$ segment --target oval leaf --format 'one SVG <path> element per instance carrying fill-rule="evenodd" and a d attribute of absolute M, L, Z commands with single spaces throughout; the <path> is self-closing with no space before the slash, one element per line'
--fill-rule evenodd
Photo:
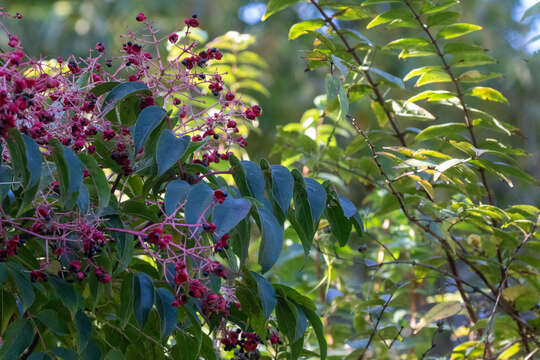
<path fill-rule="evenodd" d="M 190 142 L 190 136 L 183 136 L 181 139 L 177 138 L 171 130 L 165 129 L 161 134 L 157 144 L 156 159 L 158 170 L 158 176 L 162 175 L 176 163 L 184 154 Z"/>
<path fill-rule="evenodd" d="M 146 142 L 148 138 L 152 132 L 160 123 L 167 114 L 165 110 L 158 106 L 153 105 L 145 108 L 141 111 L 138 117 L 135 125 L 134 136 L 134 143 L 136 152 L 139 152 Z"/>

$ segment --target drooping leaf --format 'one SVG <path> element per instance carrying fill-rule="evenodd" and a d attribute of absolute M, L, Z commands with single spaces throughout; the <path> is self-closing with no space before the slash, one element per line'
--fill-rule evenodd
<path fill-rule="evenodd" d="M 173 294 L 169 290 L 162 288 L 158 288 L 156 291 L 156 297 L 155 301 L 156 305 L 161 321 L 161 337 L 166 340 L 176 327 L 178 320 L 178 308 L 171 305 L 175 299 Z"/>
<path fill-rule="evenodd" d="M 31 324 L 26 318 L 18 318 L 8 327 L 3 337 L 3 342 L 0 348 L 0 359 L 12 360 L 19 359 L 24 350 L 33 342 L 34 332 Z"/>
<path fill-rule="evenodd" d="M 143 273 L 137 273 L 134 277 L 134 284 L 133 293 L 134 297 L 133 302 L 134 315 L 138 325 L 142 328 L 145 324 L 151 309 L 154 303 L 154 289 L 153 285 L 152 280 L 147 274 Z"/>
<path fill-rule="evenodd" d="M 273 196 L 285 216 L 287 214 L 293 195 L 294 183 L 294 179 L 289 170 L 285 166 L 279 165 L 270 165 L 273 185 L 272 190 Z"/>
<path fill-rule="evenodd" d="M 167 186 L 164 199 L 164 205 L 165 211 L 167 215 L 171 216 L 181 203 L 184 202 L 188 194 L 192 187 L 186 182 L 182 180 L 172 180 Z"/>
<path fill-rule="evenodd" d="M 190 142 L 190 136 L 183 136 L 181 139 L 177 138 L 171 130 L 167 129 L 162 131 L 157 144 L 156 159 L 158 170 L 158 176 L 162 175 L 179 160 L 182 158 Z"/>
<path fill-rule="evenodd" d="M 7 269 L 10 275 L 16 283 L 18 291 L 21 297 L 22 307 L 25 311 L 34 303 L 35 299 L 35 293 L 31 282 L 28 274 L 22 266 L 17 263 L 7 263 Z"/>
<path fill-rule="evenodd" d="M 75 325 L 77 329 L 77 344 L 78 352 L 81 353 L 85 350 L 89 342 L 92 328 L 91 322 L 87 315 L 82 312 L 83 311 L 78 311 L 75 316 Z"/>
<path fill-rule="evenodd" d="M 276 262 L 282 250 L 284 237 L 284 232 L 283 228 L 279 223 L 273 213 L 269 201 L 266 199 L 263 207 L 257 209 L 260 220 L 262 241 L 259 249 L 258 262 L 262 268 L 261 272 L 264 273 L 268 271 Z"/>
<path fill-rule="evenodd" d="M 30 175 L 29 183 L 29 187 L 35 186 L 39 181 L 41 177 L 42 163 L 42 155 L 36 142 L 32 138 L 25 134 L 23 134 L 22 137 L 25 146 L 26 160 L 26 166 L 28 171 Z"/>
<path fill-rule="evenodd" d="M 91 178 L 94 184 L 98 197 L 99 206 L 98 207 L 98 211 L 103 209 L 109 204 L 110 196 L 110 191 L 108 182 L 103 171 L 99 166 L 96 160 L 91 156 L 81 153 L 78 156 L 88 170 Z"/>
<path fill-rule="evenodd" d="M 209 214 L 205 212 L 209 207 L 213 200 L 214 195 L 212 190 L 205 182 L 200 182 L 193 186 L 191 190 L 187 196 L 187 201 L 184 210 L 186 222 L 188 224 L 202 224 L 204 221 L 204 216 L 209 215 Z"/>
<path fill-rule="evenodd" d="M 66 307 L 68 309 L 73 313 L 76 311 L 78 302 L 77 298 L 77 294 L 72 284 L 69 283 L 58 277 L 54 276 L 50 276 L 49 280 L 51 284 L 55 290 L 59 298 Z"/>
<path fill-rule="evenodd" d="M 24 141 L 20 132 L 16 128 L 12 128 L 8 130 L 8 135 L 6 141 L 11 159 L 11 163 L 13 170 L 14 180 L 19 184 L 28 184 L 29 178 L 27 171 L 26 164 L 27 163 L 25 149 L 26 149 Z"/>
<path fill-rule="evenodd" d="M 218 238 L 224 235 L 234 228 L 237 225 L 248 215 L 252 205 L 248 199 L 240 198 L 237 199 L 233 198 L 231 194 L 230 193 L 222 204 L 218 204 L 214 209 L 212 218 L 216 228 L 215 234 Z"/>
<path fill-rule="evenodd" d="M 139 152 L 146 142 L 148 138 L 152 132 L 161 122 L 168 113 L 162 108 L 156 105 L 152 105 L 145 108 L 141 111 L 138 117 L 136 122 L 133 136 L 135 148 L 136 152 Z"/>
<path fill-rule="evenodd" d="M 327 195 L 325 190 L 323 186 L 317 181 L 311 178 L 304 178 L 308 199 L 312 217 L 313 222 L 317 224 L 326 206 Z"/>
<path fill-rule="evenodd" d="M 314 222 L 306 188 L 306 184 L 302 175 L 295 168 L 292 172 L 294 179 L 294 193 L 293 198 L 295 207 L 294 212 L 290 211 L 290 215 L 289 217 L 293 225 L 301 240 L 304 250 L 307 254 L 311 248 L 311 246 L 314 234 Z M 291 219 L 292 216 L 295 219 Z"/>
<path fill-rule="evenodd" d="M 241 164 L 245 172 L 245 176 L 250 192 L 257 200 L 261 200 L 264 198 L 265 184 L 264 176 L 262 171 L 258 164 L 254 162 L 250 161 L 240 161 Z"/>
<path fill-rule="evenodd" d="M 255 272 L 251 271 L 250 273 L 252 277 L 253 277 L 257 284 L 257 288 L 259 296 L 262 306 L 264 315 L 264 319 L 267 320 L 275 308 L 277 304 L 276 294 L 272 284 L 267 281 L 264 277 Z"/>

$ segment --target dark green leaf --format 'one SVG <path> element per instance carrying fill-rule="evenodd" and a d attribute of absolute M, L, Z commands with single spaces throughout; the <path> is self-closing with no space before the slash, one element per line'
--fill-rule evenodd
<path fill-rule="evenodd" d="M 165 110 L 158 106 L 153 105 L 145 108 L 141 111 L 138 117 L 136 122 L 133 136 L 135 148 L 135 152 L 139 152 L 146 142 L 148 138 L 152 132 L 161 122 L 167 114 Z"/>
<path fill-rule="evenodd" d="M 75 325 L 77 329 L 77 344 L 78 352 L 81 353 L 85 350 L 88 344 L 90 338 L 92 327 L 91 322 L 87 315 L 82 312 L 83 311 L 78 311 L 75 316 Z"/>
<path fill-rule="evenodd" d="M 161 176 L 179 160 L 184 154 L 190 142 L 190 136 L 183 136 L 181 139 L 177 138 L 171 130 L 165 128 L 162 132 L 157 144 L 156 159 L 158 170 L 158 175 Z"/>
<path fill-rule="evenodd" d="M 86 154 L 80 153 L 79 157 L 88 170 L 91 178 L 95 186 L 98 197 L 99 206 L 98 207 L 98 212 L 103 209 L 109 204 L 110 196 L 110 191 L 108 182 L 103 171 L 99 166 L 96 160 L 92 157 Z"/>
<path fill-rule="evenodd" d="M 244 169 L 247 182 L 251 193 L 253 197 L 260 201 L 264 198 L 265 184 L 264 176 L 262 171 L 258 164 L 254 162 L 250 161 L 239 161 Z"/>
<path fill-rule="evenodd" d="M 50 329 L 59 335 L 64 335 L 68 333 L 68 329 L 66 325 L 62 322 L 57 312 L 51 309 L 46 309 L 41 311 L 35 316 L 45 327 Z"/>
<path fill-rule="evenodd" d="M 156 297 L 155 301 L 156 305 L 161 321 L 161 337 L 166 340 L 176 327 L 178 319 L 178 311 L 177 307 L 171 306 L 175 298 L 168 289 L 161 288 L 157 288 L 156 291 Z"/>
<path fill-rule="evenodd" d="M 272 181 L 273 184 L 272 189 L 273 196 L 281 209 L 284 215 L 286 215 L 288 211 L 293 194 L 294 184 L 294 179 L 289 170 L 285 166 L 279 165 L 271 165 Z"/>
<path fill-rule="evenodd" d="M 90 206 L 90 194 L 88 189 L 85 184 L 81 184 L 79 191 L 79 194 L 77 200 L 77 205 L 81 211 L 82 214 L 87 214 Z"/>
<path fill-rule="evenodd" d="M 137 273 L 134 278 L 134 299 L 133 301 L 135 318 L 140 327 L 144 327 L 150 311 L 154 303 L 154 289 L 153 285 L 152 280 L 147 274 L 143 273 Z"/>
<path fill-rule="evenodd" d="M 325 189 L 320 183 L 315 180 L 311 178 L 304 178 L 308 199 L 311 211 L 312 218 L 314 223 L 318 223 L 319 220 L 326 206 L 327 195 Z"/>
<path fill-rule="evenodd" d="M 276 262 L 281 252 L 283 244 L 284 232 L 283 228 L 279 223 L 271 210 L 271 206 L 266 198 L 265 203 L 263 207 L 257 209 L 261 224 L 261 232 L 262 238 L 258 258 L 258 262 L 262 268 L 261 272 L 263 273 L 269 270 Z"/>
<path fill-rule="evenodd" d="M 327 355 L 327 344 L 324 333 L 324 329 L 321 320 L 320 316 L 312 310 L 306 307 L 302 307 L 304 313 L 314 330 L 318 340 L 320 353 L 320 359 L 325 360 Z"/>
<path fill-rule="evenodd" d="M 264 319 L 267 320 L 276 306 L 277 304 L 276 294 L 274 289 L 272 285 L 262 276 L 255 272 L 251 271 L 250 273 L 253 278 L 256 282 L 259 296 L 261 302 L 264 315 Z"/>
<path fill-rule="evenodd" d="M 0 359 L 13 360 L 19 359 L 19 357 L 23 352 L 32 342 L 34 335 L 33 329 L 29 321 L 23 318 L 18 318 L 8 327 L 3 337 L 3 342 L 0 348 Z"/>
<path fill-rule="evenodd" d="M 26 166 L 30 176 L 29 188 L 35 186 L 39 181 L 41 177 L 42 163 L 42 155 L 39 149 L 38 145 L 32 138 L 25 134 L 23 134 L 22 137 L 25 146 L 26 160 Z"/>
<path fill-rule="evenodd" d="M 192 225 L 199 224 L 201 225 L 204 221 L 205 217 L 210 214 L 206 211 L 212 203 L 214 198 L 212 189 L 205 183 L 201 181 L 192 187 L 191 191 L 188 193 L 187 198 L 186 204 L 184 208 L 186 223 Z"/>
<path fill-rule="evenodd" d="M 172 215 L 182 202 L 184 202 L 188 194 L 192 187 L 186 182 L 182 180 L 172 180 L 167 186 L 165 195 L 164 200 L 164 205 L 165 211 L 168 216 Z"/>
<path fill-rule="evenodd" d="M 96 96 L 100 96 L 110 91 L 116 87 L 121 83 L 113 81 L 111 82 L 103 82 L 96 85 L 89 91 Z"/>
<path fill-rule="evenodd" d="M 35 298 L 35 293 L 27 271 L 20 265 L 16 263 L 7 263 L 7 267 L 8 271 L 15 282 L 17 286 L 21 299 L 23 310 L 27 310 L 34 302 Z"/>
<path fill-rule="evenodd" d="M 294 212 L 290 212 L 296 221 L 292 223 L 302 242 L 306 255 L 311 248 L 311 246 L 314 234 L 314 222 L 306 188 L 305 180 L 298 170 L 294 169 L 292 172 L 294 179 L 294 193 L 293 198 L 295 207 Z"/>
<path fill-rule="evenodd" d="M 219 204 L 214 208 L 212 220 L 216 227 L 215 233 L 218 238 L 226 234 L 236 226 L 248 215 L 252 205 L 248 199 L 241 198 L 237 199 L 233 198 L 229 193 L 226 199 L 222 204 Z"/>
<path fill-rule="evenodd" d="M 126 82 L 120 84 L 113 88 L 110 92 L 106 97 L 103 103 L 103 108 L 106 109 L 111 105 L 121 100 L 129 95 L 137 93 L 146 93 L 151 94 L 151 93 L 147 86 L 140 82 Z"/>
<path fill-rule="evenodd" d="M 77 298 L 77 294 L 74 289 L 73 285 L 61 279 L 56 276 L 50 276 L 49 280 L 51 284 L 57 293 L 58 297 L 69 310 L 73 313 L 76 311 L 78 302 Z"/>
<path fill-rule="evenodd" d="M 11 159 L 11 165 L 13 169 L 14 181 L 19 182 L 19 184 L 27 184 L 29 179 L 27 171 L 26 163 L 25 144 L 20 132 L 15 128 L 10 128 L 6 140 L 10 155 Z"/>

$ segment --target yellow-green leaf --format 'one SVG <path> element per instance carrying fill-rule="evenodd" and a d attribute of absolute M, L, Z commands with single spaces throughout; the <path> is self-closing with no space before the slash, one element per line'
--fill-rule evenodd
<path fill-rule="evenodd" d="M 292 40 L 306 34 L 310 31 L 315 30 L 319 28 L 325 24 L 324 20 L 320 19 L 315 19 L 313 20 L 309 20 L 294 24 L 289 31 L 288 37 Z"/>
<path fill-rule="evenodd" d="M 264 15 L 262 19 L 262 21 L 264 21 L 272 15 L 280 11 L 281 11 L 295 3 L 299 1 L 300 0 L 270 0 L 267 5 L 266 13 Z"/>
<path fill-rule="evenodd" d="M 486 87 L 477 87 L 470 89 L 467 95 L 477 97 L 483 100 L 485 100 L 503 103 L 508 103 L 508 100 L 498 91 L 492 88 Z"/>
<path fill-rule="evenodd" d="M 445 27 L 440 30 L 437 35 L 439 38 L 450 39 L 456 38 L 465 35 L 482 29 L 482 27 L 477 25 L 464 23 L 455 23 L 457 24 L 452 24 Z"/>

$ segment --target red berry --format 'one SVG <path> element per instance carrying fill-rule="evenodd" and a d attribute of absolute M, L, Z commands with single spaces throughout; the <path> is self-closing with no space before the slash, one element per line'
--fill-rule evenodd
<path fill-rule="evenodd" d="M 142 21 L 146 20 L 146 17 L 144 13 L 142 12 L 141 12 L 137 14 L 136 19 L 138 22 L 142 22 Z"/>

